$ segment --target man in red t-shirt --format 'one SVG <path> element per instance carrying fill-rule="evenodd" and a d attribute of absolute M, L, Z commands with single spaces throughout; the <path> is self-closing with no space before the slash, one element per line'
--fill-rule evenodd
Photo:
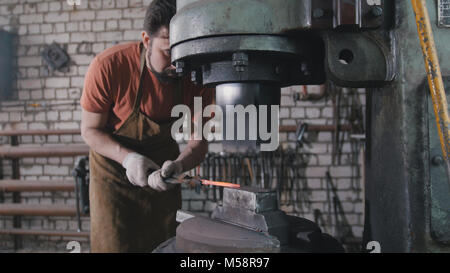
<path fill-rule="evenodd" d="M 171 137 L 171 126 L 174 121 L 171 117 L 171 110 L 174 105 L 183 104 L 193 107 L 194 97 L 202 97 L 204 106 L 212 104 L 213 90 L 195 86 L 187 78 L 175 79 L 174 68 L 171 64 L 169 38 L 169 23 L 175 12 L 175 0 L 154 0 L 147 10 L 141 42 L 118 45 L 104 51 L 93 60 L 86 75 L 84 88 L 81 100 L 82 112 L 81 130 L 83 139 L 91 147 L 90 162 L 91 252 L 149 252 L 162 242 L 175 235 L 176 222 L 175 217 L 177 209 L 181 208 L 181 193 L 180 186 L 170 186 L 162 180 L 166 177 L 175 176 L 196 166 L 203 160 L 207 151 L 207 144 L 205 140 L 190 140 L 185 149 L 180 155 L 177 142 Z"/>

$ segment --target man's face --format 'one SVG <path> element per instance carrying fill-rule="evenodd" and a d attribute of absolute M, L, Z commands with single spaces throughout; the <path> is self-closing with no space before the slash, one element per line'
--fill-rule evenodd
<path fill-rule="evenodd" d="M 161 27 L 156 35 L 150 36 L 144 31 L 142 35 L 143 42 L 146 49 L 147 66 L 154 72 L 158 73 L 158 76 L 172 78 L 176 76 L 175 71 L 175 67 L 171 63 L 170 47 L 169 36 L 169 31 L 167 27 Z"/>

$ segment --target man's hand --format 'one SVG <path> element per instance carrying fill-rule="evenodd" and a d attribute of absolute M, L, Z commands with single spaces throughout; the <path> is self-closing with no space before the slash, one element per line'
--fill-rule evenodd
<path fill-rule="evenodd" d="M 181 162 L 179 161 L 173 161 L 167 160 L 169 161 L 165 161 L 161 169 L 156 171 L 149 175 L 148 180 L 148 184 L 149 186 L 157 191 L 165 191 L 171 188 L 172 184 L 167 183 L 162 180 L 166 178 L 179 175 L 183 172 L 183 166 Z"/>
<path fill-rule="evenodd" d="M 134 152 L 127 154 L 121 165 L 126 169 L 126 174 L 129 181 L 134 185 L 141 187 L 147 186 L 147 175 L 149 170 L 158 170 L 160 167 L 150 159 L 144 156 Z"/>
<path fill-rule="evenodd" d="M 182 161 L 174 161 L 168 160 L 164 162 L 162 167 L 161 170 L 161 175 L 163 178 L 167 178 L 172 176 L 176 176 L 182 173 L 183 171 L 183 166 L 181 162 Z"/>

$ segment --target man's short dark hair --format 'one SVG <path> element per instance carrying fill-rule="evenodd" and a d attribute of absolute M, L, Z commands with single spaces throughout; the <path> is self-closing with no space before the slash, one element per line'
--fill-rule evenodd
<path fill-rule="evenodd" d="M 144 30 L 150 35 L 156 35 L 161 27 L 167 26 L 168 27 L 172 18 L 176 12 L 176 0 L 153 0 L 147 9 L 144 21 Z"/>

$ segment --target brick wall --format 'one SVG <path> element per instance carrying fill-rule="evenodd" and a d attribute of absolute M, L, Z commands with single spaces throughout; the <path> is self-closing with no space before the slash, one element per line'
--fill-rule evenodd
<path fill-rule="evenodd" d="M 146 7 L 152 0 L 81 0 L 81 5 L 75 9 L 63 1 L 45 0 L 0 0 L 0 28 L 18 34 L 16 60 L 17 71 L 12 98 L 0 102 L 0 129 L 78 129 L 81 119 L 79 101 L 82 90 L 84 76 L 90 62 L 96 54 L 115 44 L 139 39 Z M 319 215 L 319 223 L 326 232 L 336 235 L 334 216 L 329 214 L 329 205 L 327 195 L 326 171 L 330 171 L 349 224 L 355 236 L 360 237 L 362 233 L 363 215 L 359 145 L 355 142 L 350 141 L 349 134 L 342 134 L 342 152 L 339 160 L 332 165 L 333 135 L 329 132 L 307 134 L 308 143 L 300 151 L 307 159 L 307 166 L 301 170 L 296 186 L 282 194 L 281 208 L 289 214 L 298 215 L 313 220 Z M 293 93 L 301 91 L 299 86 L 282 89 L 280 116 L 282 125 L 294 125 L 301 121 L 313 124 L 333 124 L 333 112 L 332 95 L 316 102 L 293 101 Z M 20 160 L 20 172 L 22 179 L 73 179 L 69 176 L 76 158 L 29 158 Z M 77 220 L 71 217 L 22 217 L 22 228 L 38 229 L 76 230 Z M 54 42 L 58 43 L 70 54 L 71 62 L 69 70 L 65 72 L 54 71 L 46 66 L 40 55 L 45 46 Z M 76 238 L 37 236 L 23 236 L 24 248 L 34 251 L 49 251 L 66 252 L 66 243 Z M 198 194 L 189 189 L 183 189 L 183 208 L 208 215 L 216 206 L 211 197 L 211 191 Z M 36 204 L 75 204 L 74 193 L 22 193 L 22 202 Z M 22 145 L 46 145 L 82 143 L 81 136 L 24 136 L 19 139 Z M 348 111 L 348 105 L 353 103 L 350 98 L 356 98 L 364 105 L 364 91 L 358 90 L 356 96 L 350 96 L 348 89 L 343 91 L 341 113 Z M 280 133 L 280 140 L 284 149 L 295 148 L 295 133 Z M 12 236 L 0 236 L 0 251 L 10 251 L 13 245 Z M 9 160 L 2 161 L 4 179 L 11 177 L 12 172 Z M 12 228 L 12 217 L 0 216 L 0 228 Z M 211 152 L 220 152 L 222 146 L 218 143 L 210 143 Z M 0 201 L 12 203 L 12 196 L 4 193 Z M 83 251 L 89 251 L 88 241 L 77 240 L 81 242 Z M 89 218 L 82 218 L 82 227 L 89 229 Z M 9 138 L 0 138 L 0 145 L 9 145 Z M 309 87 L 309 92 L 318 92 L 318 87 Z M 346 115 L 342 114 L 342 122 L 346 123 Z M 295 195 L 302 198 L 288 198 Z"/>

